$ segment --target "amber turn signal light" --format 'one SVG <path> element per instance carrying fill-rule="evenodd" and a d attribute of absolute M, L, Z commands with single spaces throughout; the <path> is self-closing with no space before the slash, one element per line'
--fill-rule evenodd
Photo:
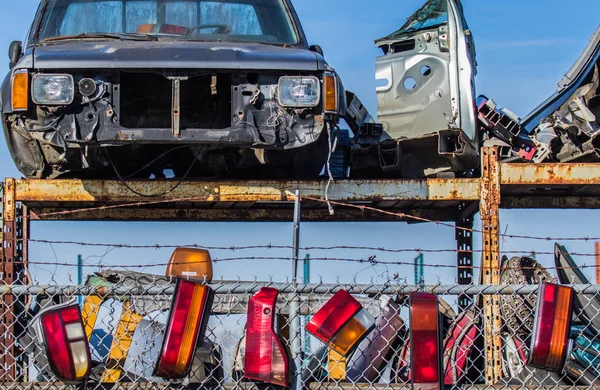
<path fill-rule="evenodd" d="M 335 75 L 327 73 L 324 76 L 323 85 L 324 83 L 324 111 L 327 113 L 337 113 L 338 109 L 337 94 L 337 81 Z"/>
<path fill-rule="evenodd" d="M 536 314 L 528 363 L 530 366 L 554 372 L 561 372 L 564 367 L 568 352 L 568 342 L 571 326 L 574 292 L 572 288 L 555 284 L 543 283 L 539 290 Z"/>
<path fill-rule="evenodd" d="M 168 263 L 166 274 L 166 276 L 178 276 L 186 278 L 205 279 L 206 284 L 212 282 L 213 273 L 211 256 L 208 250 L 201 249 L 177 248 L 173 253 Z"/>
<path fill-rule="evenodd" d="M 29 95 L 29 77 L 27 71 L 18 71 L 13 74 L 12 81 L 12 109 L 15 111 L 24 111 L 28 109 Z"/>

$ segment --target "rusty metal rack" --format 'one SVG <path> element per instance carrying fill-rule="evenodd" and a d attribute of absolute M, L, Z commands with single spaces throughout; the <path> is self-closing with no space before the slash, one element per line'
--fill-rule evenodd
<path fill-rule="evenodd" d="M 456 223 L 457 267 L 460 284 L 473 284 L 473 233 L 467 230 L 473 227 L 473 216 L 479 211 L 482 222 L 482 284 L 498 284 L 500 263 L 499 208 L 600 208 L 600 164 L 499 164 L 497 149 L 483 148 L 482 153 L 481 177 L 460 179 L 386 180 L 337 181 L 330 184 L 328 195 L 331 201 L 371 207 L 391 212 L 386 214 L 353 207 L 336 206 L 334 215 L 329 214 L 326 203 L 316 200 L 324 197 L 327 183 L 322 181 L 259 181 L 225 182 L 185 181 L 173 188 L 177 182 L 167 180 L 122 182 L 105 180 L 24 180 L 6 179 L 2 189 L 3 223 L 0 271 L 5 284 L 18 284 L 23 267 L 26 263 L 30 220 L 123 221 L 137 220 L 156 221 L 293 221 L 296 190 L 302 198 L 301 220 L 306 221 L 390 221 L 407 220 L 392 213 L 401 213 L 437 221 L 451 221 Z M 502 373 L 499 298 L 490 296 L 485 300 L 486 372 L 488 383 L 495 383 Z M 18 381 L 19 371 L 4 372 L 2 367 L 14 367 L 15 344 L 11 337 L 17 325 L 11 295 L 4 295 L 0 313 L 0 334 L 9 335 L 0 339 L 0 376 Z M 470 304 L 469 298 L 464 298 L 459 304 L 464 308 Z"/>

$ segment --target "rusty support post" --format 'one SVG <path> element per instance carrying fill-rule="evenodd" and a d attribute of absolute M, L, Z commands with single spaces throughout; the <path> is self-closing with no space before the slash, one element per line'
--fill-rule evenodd
<path fill-rule="evenodd" d="M 470 205 L 466 203 L 461 203 L 458 210 L 461 211 L 461 215 L 456 222 L 455 237 L 457 245 L 457 270 L 458 276 L 457 280 L 459 285 L 473 285 L 473 231 L 472 233 L 474 218 L 474 211 Z M 459 310 L 462 312 L 470 306 L 473 302 L 472 296 L 466 295 L 461 295 L 458 299 Z"/>
<path fill-rule="evenodd" d="M 500 283 L 499 208 L 501 199 L 500 184 L 500 166 L 498 160 L 498 150 L 494 148 L 482 148 L 482 172 L 481 185 L 480 212 L 482 223 L 483 254 L 481 268 L 481 279 L 483 284 L 496 285 Z M 485 359 L 486 365 L 485 369 L 486 383 L 492 385 L 502 378 L 502 356 L 501 323 L 499 304 L 499 296 L 485 295 L 484 300 L 485 334 Z"/>
<path fill-rule="evenodd" d="M 2 256 L 0 266 L 0 273 L 3 284 L 13 285 L 14 280 L 14 263 L 16 255 L 17 244 L 16 239 L 16 217 L 15 184 L 13 179 L 7 179 L 3 187 L 2 206 L 3 204 L 2 225 Z M 15 348 L 14 325 L 15 320 L 14 311 L 14 296 L 11 294 L 7 294 L 2 297 L 0 311 L 0 382 L 9 382 L 17 380 L 15 360 Z"/>

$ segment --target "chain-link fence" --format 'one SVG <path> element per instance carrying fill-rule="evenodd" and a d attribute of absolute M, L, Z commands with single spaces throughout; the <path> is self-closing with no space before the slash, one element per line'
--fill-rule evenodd
<path fill-rule="evenodd" d="M 411 385 L 410 320 L 407 295 L 415 290 L 438 295 L 443 347 L 441 374 L 447 388 L 482 386 L 486 384 L 486 340 L 497 338 L 501 342 L 502 362 L 501 378 L 494 385 L 536 388 L 589 387 L 600 386 L 600 339 L 598 331 L 600 320 L 600 285 L 572 285 L 575 292 L 574 316 L 571 326 L 571 346 L 563 372 L 558 373 L 532 368 L 526 364 L 535 319 L 539 285 L 514 283 L 500 286 L 412 286 L 403 284 L 367 285 L 277 283 L 273 282 L 213 281 L 210 285 L 215 295 L 203 345 L 197 349 L 190 373 L 184 380 L 169 381 L 153 376 L 165 334 L 174 288 L 172 280 L 154 275 L 117 271 L 105 271 L 92 275 L 84 286 L 0 286 L 0 295 L 14 295 L 13 305 L 3 307 L 3 323 L 9 313 L 15 314 L 15 323 L 4 328 L 3 338 L 8 339 L 7 331 L 14 331 L 14 342 L 2 352 L 4 365 L 2 369 L 4 385 L 22 388 L 58 388 L 59 382 L 50 369 L 45 346 L 31 320 L 45 308 L 73 300 L 79 301 L 84 324 L 89 333 L 92 368 L 85 388 L 99 388 L 117 384 L 127 387 L 247 387 L 253 385 L 244 376 L 245 336 L 248 302 L 263 286 L 279 289 L 276 307 L 275 326 L 290 362 L 291 384 L 297 388 L 333 387 L 398 388 Z M 337 292 L 347 290 L 375 318 L 375 326 L 348 356 L 342 357 L 305 331 L 306 322 Z M 502 328 L 496 329 L 483 308 L 485 295 L 498 297 Z M 469 309 L 459 312 L 457 301 L 468 295 L 475 302 Z"/>

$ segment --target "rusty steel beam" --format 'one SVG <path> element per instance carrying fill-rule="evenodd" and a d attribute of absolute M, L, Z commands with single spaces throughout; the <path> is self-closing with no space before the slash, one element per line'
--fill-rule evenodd
<path fill-rule="evenodd" d="M 57 208 L 32 208 L 30 211 L 32 220 L 51 221 L 68 221 L 72 220 L 99 221 L 195 221 L 242 222 L 289 222 L 293 216 L 293 210 L 283 208 L 279 209 L 269 208 L 247 209 L 194 209 L 185 207 L 183 208 L 124 208 L 80 210 L 72 212 L 67 209 Z M 301 217 L 306 221 L 333 222 L 351 221 L 356 222 L 376 222 L 415 221 L 411 218 L 379 213 L 374 211 L 343 208 L 338 206 L 334 206 L 335 212 L 332 216 L 327 209 L 303 209 Z M 431 209 L 386 209 L 395 213 L 404 213 L 411 216 L 439 221 L 455 221 L 459 214 L 458 208 L 454 204 L 450 204 L 446 207 Z"/>
<path fill-rule="evenodd" d="M 482 148 L 482 167 L 480 213 L 482 222 L 483 252 L 480 277 L 482 284 L 496 285 L 500 283 L 499 208 L 501 201 L 500 166 L 498 159 L 498 148 Z M 502 377 L 502 355 L 501 322 L 498 296 L 484 296 L 485 354 L 485 375 L 487 384 L 492 385 L 498 382 Z"/>
<path fill-rule="evenodd" d="M 586 163 L 542 163 L 540 164 L 501 164 L 501 185 L 600 185 L 600 164 Z"/>
<path fill-rule="evenodd" d="M 600 209 L 600 196 L 562 196 L 558 195 L 552 196 L 524 196 L 502 195 L 501 208 L 506 209 Z"/>
<path fill-rule="evenodd" d="M 167 195 L 160 195 L 170 190 L 178 182 L 167 180 L 139 181 L 128 181 L 126 186 L 121 181 L 99 180 L 16 180 L 16 197 L 17 201 L 42 203 L 89 202 L 114 203 L 135 202 L 146 203 L 166 201 L 211 202 L 294 202 L 294 191 L 299 190 L 301 195 L 305 197 L 324 198 L 327 183 L 323 181 L 265 181 L 217 182 L 184 181 L 181 185 Z M 405 200 L 424 201 L 471 201 L 479 199 L 479 179 L 425 179 L 423 180 L 371 180 L 337 181 L 332 183 L 328 192 L 330 200 L 343 201 L 401 201 Z M 149 198 L 136 195 L 127 186 L 146 195 L 158 194 L 159 196 Z"/>

